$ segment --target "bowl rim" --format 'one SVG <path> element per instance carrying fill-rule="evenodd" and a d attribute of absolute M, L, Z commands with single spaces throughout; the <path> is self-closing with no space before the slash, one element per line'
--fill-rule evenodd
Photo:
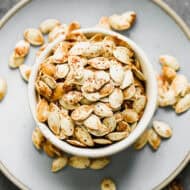
<path fill-rule="evenodd" d="M 88 28 L 80 29 L 73 32 L 81 32 L 86 34 L 90 34 L 101 33 L 104 35 L 108 35 L 115 36 L 122 40 L 127 42 L 132 48 L 141 61 L 140 62 L 141 66 L 143 66 L 143 72 L 146 72 L 147 78 L 146 87 L 148 91 L 147 99 L 148 99 L 143 115 L 137 125 L 134 131 L 126 138 L 120 141 L 110 145 L 104 147 L 98 148 L 82 148 L 71 145 L 64 141 L 59 140 L 51 131 L 46 124 L 39 122 L 36 116 L 35 109 L 36 111 L 35 82 L 39 66 L 54 46 L 61 41 L 65 39 L 65 35 L 60 35 L 57 39 L 50 43 L 36 60 L 36 62 L 33 67 L 32 70 L 29 81 L 28 88 L 29 105 L 34 119 L 37 125 L 40 129 L 42 133 L 45 137 L 47 139 L 54 145 L 63 151 L 73 155 L 88 157 L 93 157 L 91 158 L 107 156 L 115 154 L 127 148 L 135 142 L 145 130 L 148 126 L 153 116 L 157 106 L 157 85 L 156 76 L 152 65 L 149 61 L 146 55 L 142 49 L 133 41 L 127 37 L 116 32 L 109 30 L 95 27 L 93 28 Z"/>

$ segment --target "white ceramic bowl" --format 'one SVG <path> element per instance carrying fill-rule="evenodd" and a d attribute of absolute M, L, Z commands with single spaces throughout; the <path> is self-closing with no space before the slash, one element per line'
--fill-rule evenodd
<path fill-rule="evenodd" d="M 59 140 L 49 129 L 45 124 L 38 121 L 35 113 L 37 101 L 36 103 L 35 81 L 40 63 L 45 59 L 52 48 L 58 43 L 64 39 L 64 36 L 61 36 L 53 42 L 49 44 L 47 48 L 42 52 L 41 56 L 37 59 L 32 71 L 29 82 L 29 86 L 28 91 L 30 107 L 35 121 L 37 125 L 40 129 L 43 134 L 50 142 L 63 151 L 74 155 L 92 157 L 101 157 L 105 156 L 112 155 L 128 147 L 135 142 L 135 141 L 144 131 L 147 127 L 155 111 L 157 102 L 157 84 L 155 74 L 152 66 L 142 49 L 131 40 L 126 37 L 122 35 L 112 31 L 99 28 L 87 28 L 78 30 L 89 35 L 97 33 L 101 33 L 107 35 L 111 35 L 116 36 L 120 39 L 127 42 L 132 48 L 135 52 L 140 61 L 141 66 L 144 74 L 147 80 L 146 83 L 146 93 L 148 101 L 143 115 L 138 124 L 135 130 L 126 138 L 120 141 L 108 146 L 100 148 L 84 148 L 76 147 L 71 145 L 66 142 Z"/>

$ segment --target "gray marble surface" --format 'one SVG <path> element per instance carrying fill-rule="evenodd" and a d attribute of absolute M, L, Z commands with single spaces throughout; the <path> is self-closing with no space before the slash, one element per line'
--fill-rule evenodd
<path fill-rule="evenodd" d="M 190 0 L 163 0 L 167 3 L 184 19 L 189 26 L 190 26 Z M 178 177 L 177 177 L 182 183 L 184 190 L 190 190 L 190 163 Z M 0 172 L 0 190 L 18 190 L 4 175 Z M 8 9 L 12 7 L 15 3 L 19 1 L 20 0 L 0 0 L 0 18 L 5 14 Z M 178 190 L 177 188 L 176 190 Z"/>

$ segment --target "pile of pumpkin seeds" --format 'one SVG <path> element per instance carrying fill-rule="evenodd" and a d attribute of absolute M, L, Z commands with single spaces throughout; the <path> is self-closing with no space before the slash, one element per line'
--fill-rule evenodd
<path fill-rule="evenodd" d="M 93 147 L 109 145 L 128 137 L 131 132 L 131 126 L 137 124 L 143 114 L 144 109 L 146 105 L 146 91 L 145 86 L 146 80 L 134 51 L 130 48 L 128 44 L 116 37 L 110 36 L 105 36 L 101 34 L 96 34 L 88 38 L 82 33 L 76 32 L 66 33 L 66 39 L 58 44 L 49 56 L 42 63 L 39 68 L 37 79 L 35 84 L 38 101 L 36 110 L 36 114 L 39 121 L 45 123 L 54 134 L 61 140 L 63 140 L 75 146 L 84 147 Z M 118 115 L 121 115 L 118 121 Z"/>

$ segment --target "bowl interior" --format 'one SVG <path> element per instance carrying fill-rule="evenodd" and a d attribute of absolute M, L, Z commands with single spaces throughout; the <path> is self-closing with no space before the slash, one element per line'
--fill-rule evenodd
<path fill-rule="evenodd" d="M 105 35 L 110 35 L 115 36 L 120 39 L 127 42 L 132 48 L 135 52 L 139 60 L 144 74 L 146 78 L 146 87 L 147 103 L 145 108 L 144 113 L 134 131 L 126 138 L 120 141 L 108 146 L 99 148 L 81 148 L 73 146 L 65 142 L 58 139 L 49 129 L 44 123 L 41 123 L 37 120 L 35 112 L 37 102 L 36 99 L 35 86 L 35 82 L 38 70 L 40 64 L 48 55 L 54 46 L 64 39 L 65 37 L 64 35 L 57 38 L 54 42 L 50 43 L 46 49 L 42 52 L 41 56 L 37 59 L 32 71 L 29 82 L 28 91 L 29 101 L 32 114 L 38 126 L 41 130 L 44 136 L 53 144 L 57 147 L 66 152 L 75 155 L 82 156 L 95 157 L 99 157 L 111 155 L 116 153 L 130 146 L 144 131 L 147 127 L 153 115 L 156 108 L 157 98 L 157 85 L 154 71 L 152 66 L 147 57 L 141 48 L 140 48 L 131 40 L 122 35 L 112 31 L 104 29 L 96 28 L 88 28 L 84 29 L 77 30 L 89 36 L 97 33 L 101 33 Z"/>

